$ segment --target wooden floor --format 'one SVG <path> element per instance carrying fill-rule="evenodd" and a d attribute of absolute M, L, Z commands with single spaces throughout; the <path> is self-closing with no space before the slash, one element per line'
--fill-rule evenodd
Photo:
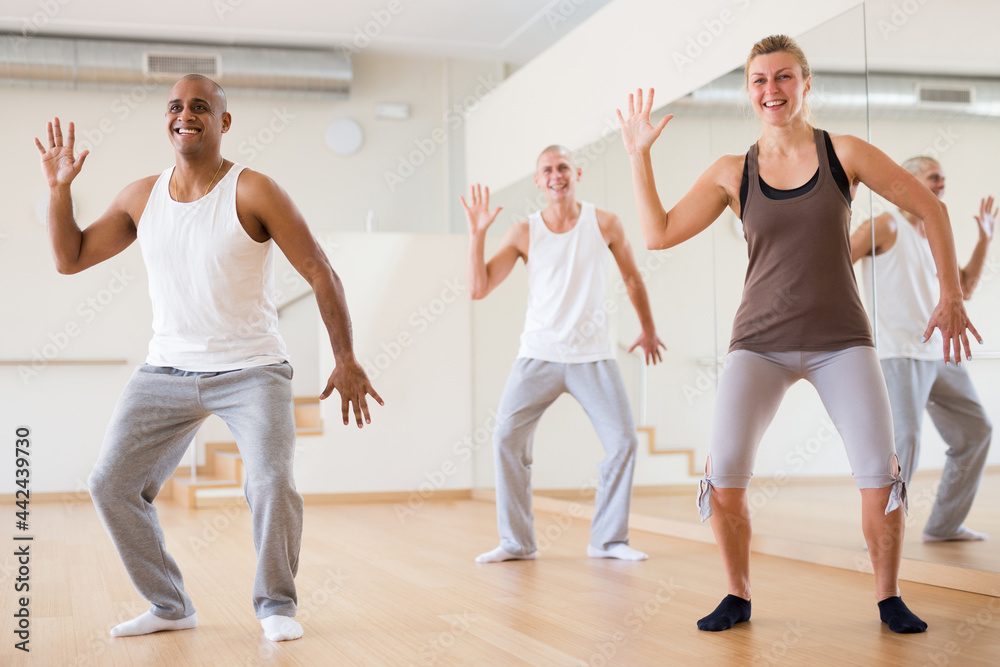
<path fill-rule="evenodd" d="M 860 524 L 861 506 L 860 495 L 852 479 L 811 481 L 797 480 L 778 485 L 773 479 L 755 478 L 748 492 L 752 508 L 754 534 L 792 538 L 814 544 L 858 550 L 863 550 L 864 542 Z M 928 474 L 919 473 L 908 488 L 909 513 L 904 541 L 904 557 L 924 561 L 947 563 L 970 569 L 1000 572 L 1000 470 L 991 469 L 983 478 L 976 500 L 965 523 L 968 527 L 993 535 L 985 542 L 923 544 L 921 535 L 936 496 L 939 472 Z M 658 495 L 634 495 L 632 506 L 633 513 L 692 522 L 698 522 L 692 491 L 688 493 L 674 493 Z M 710 531 L 707 521 L 703 528 Z"/>
<path fill-rule="evenodd" d="M 759 555 L 754 555 L 754 620 L 721 634 L 697 632 L 695 620 L 712 609 L 725 592 L 715 546 L 633 531 L 632 544 L 650 553 L 650 561 L 633 563 L 585 558 L 588 522 L 565 515 L 538 514 L 541 554 L 537 561 L 476 565 L 474 556 L 497 545 L 494 506 L 484 502 L 429 503 L 401 522 L 392 504 L 307 506 L 298 584 L 304 639 L 275 645 L 263 639 L 249 601 L 254 564 L 248 511 L 235 508 L 188 510 L 167 504 L 159 510 L 170 549 L 181 565 L 201 623 L 195 630 L 110 640 L 108 628 L 144 610 L 89 503 L 32 505 L 31 654 L 14 650 L 11 629 L 15 601 L 13 548 L 4 548 L 0 609 L 3 625 L 0 665 L 213 665 L 401 665 L 574 665 L 598 667 L 602 665 L 997 665 L 1000 654 L 1000 599 L 918 584 L 904 584 L 903 599 L 931 625 L 923 635 L 896 636 L 878 621 L 870 575 Z"/>

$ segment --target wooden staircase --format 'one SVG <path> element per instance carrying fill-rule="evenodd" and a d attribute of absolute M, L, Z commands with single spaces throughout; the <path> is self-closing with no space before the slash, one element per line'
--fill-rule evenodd
<path fill-rule="evenodd" d="M 197 467 L 196 474 L 192 479 L 190 466 L 181 466 L 164 486 L 159 498 L 169 499 L 191 509 L 200 509 L 235 504 L 245 505 L 243 486 L 245 480 L 243 463 L 236 442 L 211 442 L 205 444 L 205 464 Z M 323 433 L 319 397 L 296 397 L 294 408 L 297 436 L 315 436 Z"/>

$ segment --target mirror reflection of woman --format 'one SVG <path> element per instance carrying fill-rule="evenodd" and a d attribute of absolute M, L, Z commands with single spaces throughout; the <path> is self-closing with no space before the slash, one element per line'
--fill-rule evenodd
<path fill-rule="evenodd" d="M 875 147 L 851 135 L 831 135 L 816 128 L 806 100 L 812 83 L 806 56 L 791 38 L 778 34 L 754 44 L 746 64 L 746 83 L 751 105 L 763 123 L 761 137 L 745 155 L 724 155 L 708 168 L 673 208 L 666 212 L 655 189 L 650 149 L 672 116 L 652 125 L 653 90 L 630 95 L 627 119 L 618 113 L 625 146 L 630 158 L 639 218 L 647 248 L 660 249 L 676 246 L 705 229 L 729 207 L 742 221 L 750 262 L 718 391 L 708 460 L 698 499 L 702 520 L 710 518 L 727 577 L 728 594 L 713 612 L 697 622 L 701 630 L 721 631 L 748 620 L 751 612 L 750 559 L 751 524 L 746 492 L 759 443 L 789 386 L 803 378 L 815 386 L 844 443 L 862 500 L 862 525 L 873 567 L 880 618 L 896 633 L 923 632 L 928 626 L 903 604 L 898 585 L 906 495 L 895 454 L 888 396 L 853 273 L 849 242 L 850 204 L 859 182 L 924 221 L 941 284 L 940 299 L 924 334 L 941 329 L 945 361 L 970 356 L 967 330 L 978 336 L 965 313 L 953 240 L 946 208 L 912 176 Z"/>

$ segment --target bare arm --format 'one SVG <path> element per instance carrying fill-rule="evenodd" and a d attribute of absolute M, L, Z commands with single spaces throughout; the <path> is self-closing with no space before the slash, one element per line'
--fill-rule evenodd
<path fill-rule="evenodd" d="M 666 349 L 665 345 L 657 336 L 647 292 L 645 285 L 635 261 L 631 246 L 625 234 L 623 225 L 618 217 L 602 211 L 598 215 L 599 226 L 622 276 L 630 300 L 637 313 L 642 330 L 640 335 L 628 350 L 630 354 L 636 347 L 642 346 L 646 363 L 656 364 L 663 359 L 661 349 Z"/>
<path fill-rule="evenodd" d="M 370 395 L 382 406 L 383 402 L 354 356 L 351 322 L 343 286 L 327 257 L 311 233 L 303 217 L 286 192 L 268 177 L 247 169 L 241 173 L 237 193 L 237 213 L 244 225 L 259 226 L 274 240 L 293 266 L 306 280 L 314 291 L 321 316 L 328 332 L 336 361 L 335 367 L 320 398 L 325 400 L 336 389 L 341 396 L 343 422 L 349 424 L 349 408 L 353 403 L 353 412 L 358 427 L 371 421 L 366 397 Z"/>
<path fill-rule="evenodd" d="M 940 286 L 940 299 L 924 333 L 926 341 L 936 326 L 941 330 L 944 343 L 943 355 L 946 361 L 951 361 L 953 352 L 956 364 L 964 357 L 972 358 L 966 330 L 971 331 L 978 341 L 982 341 L 965 312 L 956 254 L 947 209 L 928 188 L 878 149 L 860 139 L 846 134 L 833 139 L 837 154 L 851 182 L 859 181 L 900 208 L 922 219 L 937 269 Z"/>
<path fill-rule="evenodd" d="M 966 300 L 970 299 L 973 292 L 978 285 L 985 262 L 988 246 L 992 238 L 995 228 L 995 223 L 998 211 L 993 206 L 993 196 L 981 200 L 980 213 L 975 218 L 978 228 L 978 240 L 969 261 L 965 267 L 960 270 L 960 275 L 962 290 Z"/>
<path fill-rule="evenodd" d="M 489 262 L 485 262 L 485 244 L 487 231 L 502 208 L 489 212 L 489 189 L 476 184 L 471 187 L 470 204 L 461 196 L 461 201 L 466 213 L 470 231 L 470 241 L 467 265 L 467 278 L 470 297 L 475 300 L 484 298 L 509 275 L 519 257 L 526 259 L 527 239 L 527 222 L 518 222 L 508 230 L 501 241 L 501 247 Z"/>
<path fill-rule="evenodd" d="M 895 242 L 897 229 L 895 219 L 889 214 L 885 213 L 874 218 L 874 253 L 873 253 L 872 226 L 873 220 L 865 220 L 850 237 L 851 255 L 852 264 L 856 262 L 863 257 L 874 254 L 878 255 L 890 249 Z"/>
<path fill-rule="evenodd" d="M 730 197 L 722 184 L 732 161 L 731 155 L 719 160 L 703 173 L 688 193 L 668 213 L 664 208 L 656 190 L 651 161 L 650 148 L 673 115 L 666 116 L 654 128 L 648 118 L 653 105 L 653 89 L 649 90 L 648 103 L 644 105 L 641 88 L 635 96 L 629 95 L 629 116 L 626 120 L 618 110 L 618 117 L 626 150 L 630 158 L 635 196 L 643 237 L 649 249 L 669 248 L 694 236 L 714 222 L 730 203 Z"/>
<path fill-rule="evenodd" d="M 75 221 L 72 209 L 71 183 L 80 172 L 89 152 L 85 151 L 78 156 L 74 156 L 75 131 L 74 124 L 70 122 L 65 144 L 63 138 L 60 122 L 57 118 L 47 126 L 48 149 L 35 137 L 35 144 L 40 153 L 42 172 L 50 189 L 47 224 L 56 267 L 59 273 L 68 274 L 77 273 L 114 256 L 129 246 L 136 239 L 136 225 L 134 216 L 140 216 L 155 177 L 131 184 L 116 197 L 106 212 L 83 231 Z"/>

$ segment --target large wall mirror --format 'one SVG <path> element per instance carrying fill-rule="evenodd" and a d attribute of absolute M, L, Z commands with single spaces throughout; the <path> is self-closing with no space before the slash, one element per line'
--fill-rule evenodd
<path fill-rule="evenodd" d="M 634 513 L 698 524 L 693 494 L 706 458 L 716 384 L 742 288 L 748 258 L 740 221 L 728 210 L 707 232 L 672 250 L 649 252 L 641 246 L 628 161 L 618 136 L 614 133 L 576 153 L 583 173 L 578 196 L 622 217 L 647 281 L 659 333 L 670 349 L 664 364 L 647 368 L 624 348 L 638 335 L 638 323 L 612 264 L 609 293 L 615 298 L 618 355 L 641 436 L 632 508 Z M 867 138 L 899 162 L 914 154 L 938 153 L 950 181 L 945 199 L 951 213 L 960 263 L 967 262 L 977 235 L 973 217 L 983 196 L 1000 194 L 994 171 L 986 169 L 1000 145 L 1000 126 L 997 121 L 1000 84 L 977 73 L 911 70 L 895 54 L 927 47 L 919 16 L 899 27 L 891 22 L 892 3 L 877 2 L 858 7 L 798 37 L 814 71 L 810 102 L 820 128 Z M 865 560 L 859 497 L 842 444 L 813 387 L 802 381 L 791 388 L 762 443 L 750 492 L 756 535 L 854 552 Z M 714 159 L 725 153 L 744 153 L 759 136 L 760 126 L 747 101 L 740 67 L 656 112 L 676 114 L 652 152 L 658 188 L 666 206 L 675 202 Z M 533 483 L 536 494 L 582 503 L 590 503 L 602 449 L 586 416 L 572 398 L 563 395 L 549 410 L 535 435 Z M 496 352 L 488 360 L 480 356 L 474 372 L 476 422 L 486 421 L 497 403 L 517 347 L 526 297 L 525 273 L 519 268 L 498 292 L 492 305 L 473 309 L 474 346 Z M 1000 542 L 924 545 L 920 539 L 944 460 L 945 446 L 927 419 L 920 472 L 911 487 L 911 512 L 904 552 L 905 558 L 1000 571 Z M 991 413 L 1000 386 L 1000 318 L 993 307 L 1000 285 L 990 260 L 969 311 L 986 341 L 969 367 L 980 396 Z M 494 194 L 494 203 L 503 206 L 497 232 L 545 205 L 530 177 Z M 936 86 L 954 90 L 969 85 L 980 105 L 918 102 L 917 90 Z M 852 203 L 854 226 L 888 206 L 862 186 Z M 995 504 L 1000 495 L 988 474 L 968 522 L 989 529 L 977 510 Z M 493 487 L 493 462 L 484 447 L 476 461 L 476 486 Z M 937 26 L 935 49 L 942 49 L 940 34 L 961 34 L 962 15 L 956 12 L 953 31 Z M 536 528 L 540 533 L 551 519 L 539 513 Z M 995 470 L 1000 458 L 995 447 L 989 460 Z M 711 539 L 708 523 L 699 527 Z"/>

